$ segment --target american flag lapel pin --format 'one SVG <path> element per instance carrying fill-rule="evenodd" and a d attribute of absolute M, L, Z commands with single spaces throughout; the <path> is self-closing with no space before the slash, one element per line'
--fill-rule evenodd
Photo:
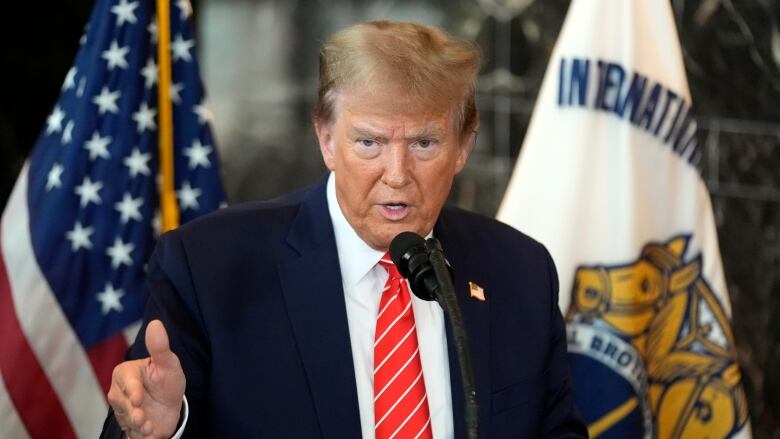
<path fill-rule="evenodd" d="M 486 301 L 484 289 L 480 286 L 473 282 L 469 281 L 469 287 L 470 297 L 476 300 L 481 301 Z"/>

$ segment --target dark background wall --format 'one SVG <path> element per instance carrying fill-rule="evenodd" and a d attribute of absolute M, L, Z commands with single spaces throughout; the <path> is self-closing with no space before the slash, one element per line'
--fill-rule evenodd
<path fill-rule="evenodd" d="M 0 14 L 0 67 L 2 79 L 0 89 L 0 203 L 4 204 L 26 156 L 36 139 L 59 94 L 61 84 L 72 63 L 79 45 L 79 39 L 91 12 L 93 1 L 63 0 L 42 6 L 39 2 L 20 2 L 15 5 L 17 12 Z"/>
<path fill-rule="evenodd" d="M 451 198 L 455 203 L 487 215 L 494 215 L 516 159 L 546 64 L 566 12 L 569 0 L 439 0 L 411 1 L 301 0 L 296 2 L 264 0 L 200 0 L 194 3 L 202 69 L 210 95 L 226 188 L 231 202 L 271 197 L 316 180 L 324 172 L 309 123 L 316 82 L 316 52 L 322 40 L 334 30 L 361 19 L 382 18 L 421 21 L 440 25 L 456 34 L 478 41 L 487 59 L 480 80 L 480 105 L 483 121 L 475 153 L 466 171 L 458 179 Z M 705 145 L 704 174 L 713 199 L 722 253 L 733 306 L 733 319 L 755 438 L 780 438 L 780 2 L 773 0 L 673 0 L 693 101 L 700 116 L 700 142 Z M 59 93 L 60 86 L 78 48 L 78 41 L 92 8 L 92 1 L 63 0 L 56 2 L 16 2 L 17 12 L 0 16 L 0 72 L 0 206 L 4 204 L 18 172 Z"/>

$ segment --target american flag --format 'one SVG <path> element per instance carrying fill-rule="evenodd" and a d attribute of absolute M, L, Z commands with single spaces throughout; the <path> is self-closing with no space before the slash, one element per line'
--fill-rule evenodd
<path fill-rule="evenodd" d="M 65 78 L 60 95 L 6 205 L 0 228 L 0 437 L 97 437 L 107 410 L 106 396 L 113 366 L 121 360 L 138 327 L 146 300 L 144 269 L 160 227 L 158 204 L 157 33 L 155 1 L 98 0 L 85 32 L 75 62 Z M 188 0 L 172 2 L 170 23 L 172 76 L 170 97 L 173 102 L 175 185 L 182 223 L 220 207 L 224 202 L 217 158 L 196 59 L 193 35 L 188 19 L 192 12 Z"/>

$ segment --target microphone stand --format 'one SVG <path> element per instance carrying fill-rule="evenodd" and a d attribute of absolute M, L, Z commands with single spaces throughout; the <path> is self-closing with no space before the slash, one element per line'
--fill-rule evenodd
<path fill-rule="evenodd" d="M 450 272 L 443 254 L 442 248 L 436 239 L 430 238 L 425 243 L 425 248 L 428 254 L 435 277 L 440 287 L 439 292 L 436 297 L 450 319 L 454 341 L 460 367 L 464 396 L 464 418 L 466 426 L 466 438 L 473 439 L 478 439 L 478 407 L 475 378 L 466 330 L 460 307 L 456 296 Z"/>

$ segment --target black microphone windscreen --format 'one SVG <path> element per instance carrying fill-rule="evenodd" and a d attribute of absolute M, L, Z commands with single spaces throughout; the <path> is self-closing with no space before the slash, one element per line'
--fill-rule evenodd
<path fill-rule="evenodd" d="M 391 241 L 389 250 L 391 258 L 400 271 L 406 271 L 401 269 L 403 262 L 403 256 L 412 248 L 416 246 L 420 246 L 424 247 L 425 241 L 423 238 L 414 232 L 407 231 L 399 234 Z"/>

